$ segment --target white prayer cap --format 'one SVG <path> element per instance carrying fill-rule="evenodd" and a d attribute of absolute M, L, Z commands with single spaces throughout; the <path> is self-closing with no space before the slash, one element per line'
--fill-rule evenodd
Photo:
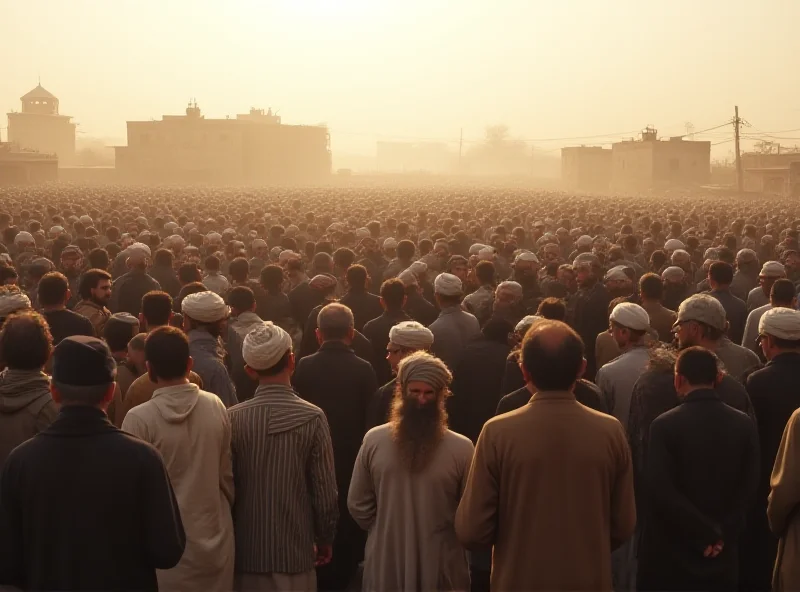
<path fill-rule="evenodd" d="M 293 224 L 290 224 L 286 229 L 286 235 L 289 237 L 294 237 L 299 231 L 299 227 Z"/>
<path fill-rule="evenodd" d="M 527 332 L 533 324 L 540 320 L 544 320 L 544 318 L 540 316 L 536 315 L 527 315 L 520 320 L 515 327 L 515 332 L 518 333 L 527 333 Z"/>
<path fill-rule="evenodd" d="M 244 337 L 242 349 L 243 358 L 248 367 L 254 370 L 266 370 L 275 366 L 292 346 L 292 338 L 285 330 L 269 321 L 257 325 Z"/>
<path fill-rule="evenodd" d="M 539 263 L 538 257 L 533 253 L 529 251 L 522 251 L 517 255 L 515 259 L 515 263 L 522 262 L 530 262 Z"/>
<path fill-rule="evenodd" d="M 648 329 L 650 325 L 650 319 L 648 313 L 639 305 L 627 302 L 623 302 L 614 307 L 610 316 L 610 320 L 626 328 L 638 331 L 644 331 Z"/>
<path fill-rule="evenodd" d="M 168 232 L 173 232 L 178 228 L 178 224 L 173 221 L 169 221 L 171 222 L 167 222 L 164 226 L 164 229 Z"/>
<path fill-rule="evenodd" d="M 50 228 L 49 233 L 56 236 L 64 232 L 64 228 L 61 226 L 56 225 Z"/>
<path fill-rule="evenodd" d="M 428 267 L 427 264 L 422 261 L 415 261 L 408 267 L 408 271 L 409 271 L 415 275 L 419 275 L 427 272 Z"/>
<path fill-rule="evenodd" d="M 717 248 L 709 247 L 704 253 L 703 257 L 704 261 L 707 260 L 717 260 L 719 256 L 719 252 Z"/>
<path fill-rule="evenodd" d="M 390 237 L 390 238 L 385 239 L 383 246 L 384 249 L 396 249 L 398 244 L 396 240 L 395 239 Z"/>
<path fill-rule="evenodd" d="M 675 266 L 670 266 L 665 269 L 662 273 L 662 281 L 680 282 L 685 279 L 685 272 L 682 268 Z"/>
<path fill-rule="evenodd" d="M 577 247 L 591 247 L 593 244 L 593 238 L 587 235 L 582 235 L 577 239 L 576 244 Z"/>
<path fill-rule="evenodd" d="M 664 246 L 665 250 L 670 251 L 674 251 L 680 249 L 685 249 L 684 243 L 677 239 L 671 239 L 666 242 Z"/>
<path fill-rule="evenodd" d="M 166 239 L 170 245 L 175 246 L 181 246 L 185 245 L 185 241 L 183 237 L 177 234 L 173 234 Z"/>
<path fill-rule="evenodd" d="M 79 221 L 86 226 L 91 226 L 93 225 L 93 221 L 91 217 L 87 215 L 84 215 L 80 216 Z"/>
<path fill-rule="evenodd" d="M 777 307 L 769 310 L 762 316 L 759 322 L 759 333 L 773 336 L 777 338 L 793 341 L 800 341 L 800 311 L 788 308 L 781 307 Z"/>
<path fill-rule="evenodd" d="M 686 251 L 682 249 L 677 249 L 672 253 L 671 260 L 672 264 L 676 264 L 679 262 L 689 262 L 691 259 L 691 255 Z"/>
<path fill-rule="evenodd" d="M 5 317 L 15 312 L 22 310 L 31 308 L 31 304 L 28 296 L 21 291 L 16 287 L 5 287 L 0 290 L 0 318 Z"/>
<path fill-rule="evenodd" d="M 491 247 L 485 247 L 478 252 L 478 258 L 481 260 L 490 261 L 494 258 L 495 254 L 495 249 Z"/>
<path fill-rule="evenodd" d="M 366 228 L 361 227 L 363 228 L 358 228 L 355 233 L 355 236 L 357 240 L 362 240 L 360 239 L 366 238 L 370 236 L 370 231 Z"/>
<path fill-rule="evenodd" d="M 762 267 L 760 272 L 760 276 L 765 277 L 781 278 L 786 276 L 786 273 L 784 265 L 776 261 L 767 261 Z"/>
<path fill-rule="evenodd" d="M 181 309 L 184 314 L 194 320 L 204 323 L 213 323 L 227 318 L 229 314 L 229 308 L 221 297 L 215 293 L 210 291 L 205 291 L 186 296 L 182 303 Z"/>
<path fill-rule="evenodd" d="M 435 278 L 434 285 L 434 289 L 435 293 L 445 296 L 460 296 L 463 292 L 462 281 L 457 276 L 447 273 L 441 273 Z"/>
<path fill-rule="evenodd" d="M 15 236 L 14 240 L 14 244 L 17 245 L 35 243 L 35 239 L 29 232 L 25 231 L 21 231 Z"/>
<path fill-rule="evenodd" d="M 301 259 L 300 255 L 290 250 L 284 250 L 279 253 L 278 260 L 281 264 L 292 259 Z"/>
<path fill-rule="evenodd" d="M 523 295 L 523 290 L 522 285 L 515 281 L 504 281 L 497 285 L 496 294 L 498 294 L 501 292 L 506 292 L 511 294 L 518 299 L 522 299 Z"/>
<path fill-rule="evenodd" d="M 625 272 L 626 266 L 620 265 L 612 268 L 608 270 L 604 277 L 604 282 L 613 281 L 626 281 L 630 279 Z"/>
<path fill-rule="evenodd" d="M 206 237 L 209 243 L 217 242 L 221 242 L 222 241 L 222 237 L 219 233 L 215 232 L 209 232 Z"/>
<path fill-rule="evenodd" d="M 425 350 L 430 348 L 434 341 L 434 335 L 430 330 L 421 324 L 415 321 L 404 321 L 392 327 L 389 333 L 389 341 L 394 344 L 405 348 L 419 350 Z"/>
<path fill-rule="evenodd" d="M 252 249 L 260 249 L 267 248 L 267 243 L 262 239 L 257 238 L 252 241 L 251 245 Z"/>
<path fill-rule="evenodd" d="M 396 277 L 403 283 L 404 287 L 408 287 L 414 285 L 418 285 L 418 281 L 416 275 L 409 269 L 404 270 Z"/>
<path fill-rule="evenodd" d="M 139 242 L 135 242 L 126 250 L 127 252 L 128 258 L 148 258 L 151 256 L 151 252 L 150 247 L 143 243 Z"/>
<path fill-rule="evenodd" d="M 472 245 L 471 245 L 469 249 L 469 255 L 477 255 L 481 252 L 480 251 L 488 247 L 485 245 L 480 243 L 476 243 Z"/>
<path fill-rule="evenodd" d="M 758 262 L 758 256 L 754 250 L 747 248 L 743 248 L 737 253 L 736 258 L 736 263 L 741 263 Z"/>

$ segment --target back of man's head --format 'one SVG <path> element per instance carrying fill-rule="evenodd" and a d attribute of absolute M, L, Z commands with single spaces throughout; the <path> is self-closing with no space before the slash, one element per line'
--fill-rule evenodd
<path fill-rule="evenodd" d="M 145 294 L 142 300 L 141 310 L 141 314 L 148 328 L 150 329 L 168 324 L 172 313 L 173 301 L 171 297 L 168 293 L 161 291 L 152 291 Z"/>
<path fill-rule="evenodd" d="M 346 279 L 350 288 L 357 291 L 365 291 L 368 278 L 368 274 L 365 267 L 357 264 L 358 265 L 353 265 L 348 268 L 346 274 Z"/>
<path fill-rule="evenodd" d="M 160 380 L 164 381 L 177 380 L 185 377 L 189 369 L 189 346 L 187 337 L 180 329 L 165 326 L 157 328 L 148 335 L 144 343 L 145 359 L 150 380 L 154 382 Z"/>
<path fill-rule="evenodd" d="M 718 365 L 718 359 L 714 353 L 704 347 L 694 346 L 685 349 L 680 352 L 676 361 L 675 368 L 676 375 L 680 376 L 691 386 L 710 386 L 715 384 L 719 372 Z"/>
<path fill-rule="evenodd" d="M 528 381 L 539 391 L 567 391 L 580 378 L 585 367 L 584 352 L 584 345 L 577 333 L 563 322 L 547 320 L 535 324 L 527 333 L 522 344 L 522 365 Z"/>
<path fill-rule="evenodd" d="M 10 315 L 4 322 L 0 331 L 0 361 L 11 370 L 35 371 L 45 366 L 51 354 L 53 340 L 46 320 L 38 313 L 31 311 L 25 311 Z"/>
<path fill-rule="evenodd" d="M 647 273 L 641 277 L 639 284 L 640 293 L 644 299 L 652 301 L 660 301 L 663 295 L 663 282 L 660 276 L 653 273 Z"/>
<path fill-rule="evenodd" d="M 380 295 L 387 310 L 392 311 L 397 311 L 402 309 L 406 294 L 403 282 L 398 279 L 395 278 L 384 281 L 381 286 Z"/>
<path fill-rule="evenodd" d="M 792 304 L 796 295 L 796 290 L 795 286 L 791 280 L 784 278 L 775 281 L 770 292 L 770 302 L 773 307 L 792 307 Z"/>
<path fill-rule="evenodd" d="M 230 275 L 235 282 L 243 283 L 247 281 L 249 274 L 249 261 L 243 257 L 237 257 L 230 263 L 229 270 Z"/>
<path fill-rule="evenodd" d="M 100 406 L 108 403 L 113 395 L 116 375 L 116 364 L 107 344 L 100 339 L 84 336 L 74 336 L 63 339 L 53 351 L 53 368 L 51 386 L 57 403 L 64 405 Z"/>
<path fill-rule="evenodd" d="M 226 299 L 228 305 L 239 313 L 250 311 L 254 309 L 256 303 L 253 290 L 246 286 L 238 286 L 231 289 L 228 293 Z"/>
<path fill-rule="evenodd" d="M 325 341 L 346 339 L 351 333 L 354 327 L 354 318 L 352 312 L 347 306 L 336 303 L 331 303 L 322 308 L 319 313 L 317 319 L 318 328 L 324 342 Z"/>
<path fill-rule="evenodd" d="M 38 301 L 40 306 L 45 307 L 63 306 L 66 302 L 69 285 L 67 278 L 62 274 L 58 272 L 45 273 L 38 285 Z"/>
<path fill-rule="evenodd" d="M 103 338 L 112 352 L 121 352 L 126 351 L 129 342 L 133 336 L 139 333 L 139 323 L 137 318 L 127 313 L 116 313 L 111 316 L 103 327 Z"/>
<path fill-rule="evenodd" d="M 733 268 L 730 264 L 720 261 L 716 261 L 710 265 L 708 274 L 709 280 L 717 285 L 725 287 L 730 285 L 733 280 L 734 273 Z"/>
<path fill-rule="evenodd" d="M 333 260 L 330 254 L 323 252 L 317 252 L 312 259 L 312 270 L 313 275 L 316 275 L 324 273 L 332 273 L 333 269 Z"/>
<path fill-rule="evenodd" d="M 493 284 L 495 281 L 495 276 L 496 272 L 494 264 L 490 261 L 481 261 L 476 265 L 475 272 L 478 279 L 481 284 Z"/>
<path fill-rule="evenodd" d="M 552 297 L 547 297 L 539 305 L 536 313 L 537 315 L 550 320 L 564 321 L 566 317 L 566 305 L 563 299 Z"/>

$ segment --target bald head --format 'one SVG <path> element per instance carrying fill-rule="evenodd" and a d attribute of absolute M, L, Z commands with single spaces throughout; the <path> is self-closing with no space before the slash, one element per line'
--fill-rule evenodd
<path fill-rule="evenodd" d="M 336 303 L 332 303 L 322 308 L 319 313 L 317 318 L 318 332 L 318 337 L 321 342 L 333 340 L 351 340 L 353 335 L 354 327 L 354 318 L 351 310 L 346 306 Z"/>
<path fill-rule="evenodd" d="M 547 320 L 535 324 L 527 333 L 522 343 L 522 369 L 530 388 L 536 391 L 569 391 L 585 370 L 584 345 L 577 333 L 563 322 Z"/>

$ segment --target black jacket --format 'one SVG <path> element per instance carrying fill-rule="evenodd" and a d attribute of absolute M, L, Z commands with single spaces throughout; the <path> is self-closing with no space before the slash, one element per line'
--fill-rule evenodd
<path fill-rule="evenodd" d="M 155 570 L 173 568 L 181 560 L 186 540 L 177 502 L 159 452 L 148 444 L 121 431 L 110 423 L 105 413 L 95 408 L 70 406 L 61 408 L 59 416 L 51 426 L 13 451 L 6 461 L 0 481 L 0 585 L 12 585 L 24 590 L 158 590 Z"/>
<path fill-rule="evenodd" d="M 173 299 L 177 298 L 181 288 L 180 283 L 175 272 L 171 266 L 154 265 L 150 270 L 150 274 L 152 278 L 159 282 L 162 290 L 170 295 Z"/>
<path fill-rule="evenodd" d="M 604 413 L 608 413 L 608 409 L 601 392 L 597 386 L 590 382 L 581 379 L 576 382 L 573 392 L 576 400 L 583 405 L 587 407 Z M 524 386 L 502 397 L 497 407 L 496 415 L 510 412 L 522 407 L 528 403 L 532 396 L 526 386 Z"/>
<path fill-rule="evenodd" d="M 731 341 L 741 345 L 748 313 L 746 303 L 732 294 L 728 288 L 724 290 L 713 290 L 708 293 L 721 303 L 726 312 L 726 317 L 729 323 L 727 334 Z"/>
<path fill-rule="evenodd" d="M 322 302 L 322 293 L 311 288 L 307 280 L 291 290 L 288 295 L 293 316 L 299 327 L 304 327 L 312 310 Z"/>
<path fill-rule="evenodd" d="M 118 278 L 113 282 L 112 289 L 112 295 L 109 308 L 112 313 L 125 312 L 138 317 L 141 309 L 141 304 L 143 296 L 149 292 L 155 290 L 162 290 L 159 282 L 154 279 L 145 272 L 137 269 L 134 269 Z"/>
<path fill-rule="evenodd" d="M 396 387 L 396 379 L 393 378 L 381 387 L 379 387 L 373 396 L 369 408 L 367 421 L 368 421 L 367 429 L 382 425 L 388 422 L 390 417 L 391 407 Z"/>
<path fill-rule="evenodd" d="M 368 322 L 364 325 L 363 332 L 364 336 L 369 340 L 372 345 L 377 379 L 379 384 L 383 384 L 391 378 L 391 368 L 386 358 L 387 353 L 386 349 L 389 342 L 389 332 L 391 328 L 401 322 L 413 320 L 406 313 L 401 310 L 399 311 L 385 311 L 378 317 Z"/>
<path fill-rule="evenodd" d="M 579 290 L 576 296 L 574 319 L 574 328 L 584 342 L 586 352 L 587 366 L 585 374 L 585 378 L 593 381 L 596 373 L 595 344 L 597 336 L 608 328 L 608 309 L 611 299 L 609 294 L 604 285 L 598 282 L 592 288 Z"/>
<path fill-rule="evenodd" d="M 366 291 L 356 291 L 350 290 L 338 301 L 352 310 L 354 318 L 354 325 L 356 330 L 361 331 L 366 323 L 380 316 L 383 312 L 379 297 Z"/>
<path fill-rule="evenodd" d="M 437 319 L 440 311 L 428 300 L 418 293 L 413 293 L 408 295 L 404 310 L 412 319 L 427 327 Z"/>
<path fill-rule="evenodd" d="M 506 343 L 500 343 L 482 336 L 466 346 L 453 373 L 454 378 L 451 387 L 453 396 L 447 399 L 447 405 L 450 429 L 471 439 L 475 443 L 486 421 L 494 416 L 499 402 L 503 395 L 502 388 L 503 377 L 510 348 Z"/>
<path fill-rule="evenodd" d="M 758 471 L 758 439 L 755 425 L 749 417 L 725 404 L 712 388 L 691 392 L 679 406 L 658 417 L 651 425 L 648 457 L 645 470 L 646 502 L 643 509 L 646 516 L 639 548 L 637 590 L 736 590 L 738 585 L 738 540 L 744 524 L 746 510 L 755 493 Z M 703 557 L 704 550 L 718 541 L 724 542 L 724 549 L 718 557 L 711 559 Z"/>
<path fill-rule="evenodd" d="M 347 506 L 347 497 L 355 461 L 367 428 L 367 416 L 371 401 L 377 387 L 374 371 L 368 363 L 356 356 L 352 349 L 342 342 L 332 341 L 323 344 L 317 353 L 300 360 L 293 375 L 293 384 L 300 397 L 320 407 L 325 413 L 329 424 L 333 446 L 340 516 L 334 543 L 332 564 L 318 571 L 320 589 L 338 588 L 337 584 L 343 582 L 342 587 L 347 585 L 363 556 L 365 540 L 364 533 L 350 516 Z"/>
<path fill-rule="evenodd" d="M 741 580 L 750 589 L 768 590 L 771 586 L 772 573 L 777 553 L 778 540 L 770 530 L 766 515 L 768 496 L 770 492 L 770 478 L 777 453 L 785 427 L 792 413 L 800 407 L 800 353 L 784 353 L 776 356 L 763 368 L 752 373 L 747 379 L 746 387 L 754 408 L 757 422 L 760 446 L 760 472 L 756 500 L 751 510 L 742 546 L 743 556 L 747 555 L 747 560 L 742 562 Z"/>
<path fill-rule="evenodd" d="M 316 334 L 318 314 L 325 304 L 315 307 L 310 313 L 305 325 L 298 356 L 298 360 L 316 353 L 320 348 Z M 367 362 L 372 366 L 374 370 L 380 367 L 376 362 L 371 342 L 362 334 L 357 329 L 350 347 L 358 357 Z M 378 362 L 385 361 L 381 358 Z"/>

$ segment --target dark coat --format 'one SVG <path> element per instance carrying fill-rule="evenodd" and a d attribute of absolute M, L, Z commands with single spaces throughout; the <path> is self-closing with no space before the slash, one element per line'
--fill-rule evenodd
<path fill-rule="evenodd" d="M 173 568 L 181 559 L 186 541 L 178 506 L 160 453 L 150 445 L 121 431 L 110 423 L 105 413 L 95 408 L 70 406 L 64 407 L 52 425 L 14 450 L 6 461 L 0 481 L 0 586 L 11 585 L 24 590 L 157 590 L 156 570 Z"/>
<path fill-rule="evenodd" d="M 768 590 L 771 586 L 773 569 L 777 552 L 778 540 L 770 531 L 766 513 L 768 497 L 770 493 L 770 478 L 784 430 L 792 413 L 800 407 L 800 353 L 783 353 L 775 357 L 763 368 L 752 373 L 747 380 L 746 387 L 756 413 L 760 447 L 760 472 L 756 500 L 751 510 L 742 546 L 743 557 L 747 555 L 747 560 L 742 562 L 742 581 L 749 589 Z"/>
<path fill-rule="evenodd" d="M 377 388 L 377 384 L 372 366 L 361 359 L 343 342 L 331 341 L 323 344 L 318 352 L 299 361 L 293 377 L 293 384 L 300 397 L 321 408 L 325 413 L 329 423 L 334 452 L 334 459 L 339 500 L 340 517 L 333 547 L 333 561 L 328 566 L 318 569 L 319 589 L 343 589 L 350 581 L 364 552 L 365 534 L 350 516 L 347 506 L 347 498 L 354 465 L 367 427 L 367 416 L 371 400 Z"/>
<path fill-rule="evenodd" d="M 352 310 L 354 318 L 354 325 L 356 330 L 361 331 L 366 323 L 380 316 L 383 312 L 379 297 L 367 291 L 356 291 L 350 290 L 338 301 Z"/>
<path fill-rule="evenodd" d="M 454 377 L 451 386 L 453 396 L 447 399 L 450 430 L 468 437 L 475 444 L 485 422 L 494 416 L 499 402 L 503 395 L 502 388 L 503 377 L 510 348 L 506 343 L 500 343 L 482 336 L 466 346 L 453 373 Z"/>
<path fill-rule="evenodd" d="M 407 300 L 404 309 L 406 313 L 414 320 L 427 327 L 437 319 L 439 315 L 439 310 L 428 300 L 418 293 L 413 293 L 407 296 Z"/>
<path fill-rule="evenodd" d="M 368 430 L 374 427 L 387 423 L 389 419 L 396 386 L 396 379 L 393 378 L 385 384 L 377 389 L 372 399 L 368 413 L 368 423 L 367 428 Z"/>
<path fill-rule="evenodd" d="M 368 322 L 364 325 L 363 332 L 364 336 L 369 340 L 372 345 L 375 362 L 376 376 L 379 384 L 383 384 L 391 378 L 391 368 L 386 358 L 387 353 L 386 349 L 389 342 L 389 332 L 391 328 L 401 322 L 413 320 L 406 313 L 401 310 L 399 311 L 385 311 L 378 317 Z"/>
<path fill-rule="evenodd" d="M 721 303 L 726 312 L 726 317 L 729 323 L 727 334 L 731 341 L 736 344 L 741 344 L 748 313 L 746 303 L 732 294 L 731 291 L 727 290 L 713 290 L 708 293 Z"/>
<path fill-rule="evenodd" d="M 162 290 L 170 295 L 173 299 L 177 298 L 181 288 L 180 283 L 174 270 L 171 266 L 154 265 L 150 270 L 151 277 L 159 282 Z"/>
<path fill-rule="evenodd" d="M 137 269 L 134 269 L 118 278 L 113 282 L 112 289 L 112 296 L 109 304 L 109 308 L 112 313 L 125 312 L 138 317 L 141 309 L 141 302 L 144 295 L 153 290 L 161 290 L 160 284 L 145 272 Z"/>
<path fill-rule="evenodd" d="M 324 306 L 324 304 L 316 307 L 312 310 L 305 325 L 301 342 L 298 360 L 313 354 L 317 352 L 320 348 L 316 334 L 318 314 Z M 375 369 L 378 365 L 375 359 L 372 344 L 363 334 L 356 330 L 350 347 L 355 352 L 358 357 L 367 362 Z"/>
<path fill-rule="evenodd" d="M 305 281 L 298 285 L 289 292 L 288 296 L 293 316 L 299 327 L 304 327 L 312 310 L 322 302 L 322 293 L 309 287 L 309 281 Z"/>
<path fill-rule="evenodd" d="M 755 493 L 758 471 L 758 440 L 756 426 L 749 417 L 725 404 L 712 388 L 691 392 L 679 406 L 658 417 L 651 426 L 645 477 L 647 502 L 644 506 L 646 518 L 641 536 L 638 560 L 637 590 L 736 590 L 738 583 L 738 541 L 745 518 L 745 512 Z M 711 559 L 702 556 L 706 547 L 724 541 L 724 549 L 717 558 Z"/>
<path fill-rule="evenodd" d="M 585 376 L 589 380 L 593 380 L 597 370 L 594 352 L 596 337 L 602 332 L 608 329 L 608 309 L 611 299 L 610 295 L 604 285 L 598 282 L 592 288 L 579 290 L 576 297 L 574 317 L 574 328 L 583 341 L 586 349 L 587 366 Z"/>
<path fill-rule="evenodd" d="M 600 389 L 591 382 L 581 379 L 576 382 L 573 392 L 576 400 L 583 405 L 587 407 L 608 414 L 608 409 Z M 496 415 L 507 413 L 522 407 L 528 403 L 532 396 L 526 385 L 502 397 L 497 407 Z"/>

